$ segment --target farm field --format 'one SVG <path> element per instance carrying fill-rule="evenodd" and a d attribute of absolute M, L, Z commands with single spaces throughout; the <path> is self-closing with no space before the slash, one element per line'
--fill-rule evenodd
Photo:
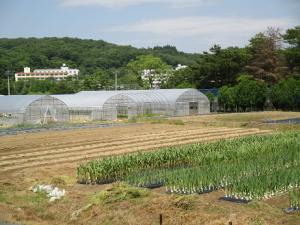
<path fill-rule="evenodd" d="M 167 194 L 164 187 L 152 190 L 137 188 L 120 183 L 99 185 L 85 185 L 77 183 L 76 168 L 81 163 L 106 156 L 120 155 L 140 151 L 148 151 L 173 146 L 214 141 L 252 135 L 268 135 L 278 131 L 293 130 L 298 130 L 300 126 L 286 125 L 266 125 L 261 122 L 266 119 L 280 119 L 300 117 L 300 113 L 267 112 L 263 113 L 228 114 L 186 117 L 173 119 L 183 121 L 183 125 L 172 124 L 167 121 L 151 121 L 129 126 L 56 131 L 6 136 L 0 137 L 0 213 L 0 220 L 12 221 L 27 224 L 100 224 L 130 224 L 159 224 L 159 214 L 162 213 L 164 218 L 164 224 L 228 224 L 229 220 L 236 224 L 286 224 L 295 225 L 299 224 L 300 218 L 299 214 L 285 215 L 281 209 L 289 205 L 289 197 L 285 194 L 277 195 L 273 198 L 254 201 L 248 204 L 238 204 L 219 200 L 224 194 L 224 190 L 217 190 L 213 192 L 199 195 L 195 194 L 189 196 L 173 194 Z M 34 184 L 52 182 L 66 189 L 67 195 L 63 199 L 53 203 L 48 203 L 47 198 L 32 193 L 29 189 Z M 74 212 L 80 210 L 79 214 L 74 219 Z"/>
<path fill-rule="evenodd" d="M 100 184 L 118 181 L 125 181 L 133 186 L 150 188 L 162 186 L 166 186 L 167 192 L 172 193 L 186 194 L 188 195 L 196 193 L 200 194 L 220 189 L 224 189 L 226 194 L 230 200 L 245 201 L 247 202 L 255 199 L 259 200 L 287 192 L 290 190 L 297 195 L 297 188 L 300 183 L 299 175 L 300 171 L 299 165 L 300 161 L 300 132 L 286 132 L 269 135 L 244 137 L 238 139 L 217 141 L 212 143 L 191 144 L 182 146 L 163 148 L 157 151 L 149 152 L 142 152 L 134 154 L 108 157 L 101 160 L 92 160 L 79 166 L 77 170 L 78 178 L 79 183 L 96 183 Z M 295 197 L 295 208 L 300 207 L 300 198 Z"/>

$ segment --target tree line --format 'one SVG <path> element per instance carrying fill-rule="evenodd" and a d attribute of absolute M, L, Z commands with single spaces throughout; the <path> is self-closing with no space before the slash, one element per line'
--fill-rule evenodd
<path fill-rule="evenodd" d="M 219 110 L 227 112 L 241 112 L 259 110 L 269 109 L 292 110 L 300 110 L 300 80 L 291 77 L 289 78 L 280 80 L 279 82 L 273 85 L 268 87 L 267 84 L 262 81 L 254 80 L 253 76 L 245 75 L 241 75 L 238 79 L 238 84 L 231 86 L 224 85 L 221 89 L 220 87 L 218 100 L 220 108 Z"/>
<path fill-rule="evenodd" d="M 287 30 L 285 34 L 281 35 L 278 29 L 270 28 L 264 33 L 260 33 L 251 39 L 248 47 L 253 57 L 249 58 L 249 62 L 245 65 L 242 71 L 243 74 L 237 74 L 236 83 L 223 85 L 220 89 L 220 93 L 218 98 L 221 110 L 230 112 L 235 111 L 243 111 L 262 110 L 270 107 L 283 110 L 300 110 L 300 26 Z"/>

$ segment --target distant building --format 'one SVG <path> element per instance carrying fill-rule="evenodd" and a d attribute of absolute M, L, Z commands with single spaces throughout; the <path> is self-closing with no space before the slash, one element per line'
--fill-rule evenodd
<path fill-rule="evenodd" d="M 189 66 L 178 64 L 176 68 L 175 69 L 176 71 L 179 70 L 187 68 Z"/>
<path fill-rule="evenodd" d="M 68 77 L 74 77 L 78 76 L 79 72 L 79 70 L 77 69 L 72 69 L 63 64 L 60 69 L 36 69 L 32 72 L 31 72 L 29 67 L 25 67 L 24 70 L 24 72 L 21 72 L 15 73 L 15 80 L 17 81 L 23 79 L 37 79 L 42 80 L 50 78 L 52 78 L 56 80 L 62 80 Z"/>

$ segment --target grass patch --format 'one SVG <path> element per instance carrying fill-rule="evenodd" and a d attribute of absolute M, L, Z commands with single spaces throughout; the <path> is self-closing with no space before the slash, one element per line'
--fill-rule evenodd
<path fill-rule="evenodd" d="M 156 114 L 144 114 L 142 115 L 134 116 L 130 117 L 127 121 L 129 123 L 138 123 L 138 122 L 156 124 L 163 124 L 180 125 L 185 125 L 185 123 L 184 121 L 180 119 L 176 119 L 170 118 Z"/>
<path fill-rule="evenodd" d="M 43 192 L 39 192 L 35 193 L 27 193 L 20 195 L 16 195 L 13 197 L 14 201 L 16 201 L 21 208 L 23 208 L 32 209 L 39 217 L 43 217 L 46 211 L 46 209 L 49 203 L 48 202 L 49 200 L 47 196 L 47 193 Z"/>
<path fill-rule="evenodd" d="M 205 211 L 219 215 L 228 215 L 228 209 L 225 207 L 218 205 L 216 205 L 212 203 L 208 203 L 204 208 Z"/>
<path fill-rule="evenodd" d="M 132 116 L 134 117 L 130 117 L 128 120 L 128 123 L 137 123 L 138 121 L 137 117 L 136 116 Z"/>
<path fill-rule="evenodd" d="M 22 200 L 24 200 L 24 202 L 29 203 L 35 205 L 45 205 L 43 204 L 48 203 L 48 199 L 47 194 L 46 192 L 39 191 L 41 192 L 38 192 L 22 196 L 21 197 Z"/>
<path fill-rule="evenodd" d="M 127 200 L 143 198 L 149 196 L 150 192 L 150 191 L 146 189 L 133 187 L 123 183 L 116 183 L 112 187 L 108 189 L 95 194 L 90 199 L 90 203 L 97 205 L 102 204 L 108 204 L 112 203 L 125 201 Z"/>
<path fill-rule="evenodd" d="M 6 203 L 7 199 L 7 198 L 4 192 L 0 191 L 0 202 L 2 203 Z"/>
<path fill-rule="evenodd" d="M 295 130 L 299 129 L 300 126 L 295 125 L 291 124 L 283 125 L 285 124 L 265 124 L 264 122 L 268 120 L 277 120 L 300 117 L 300 113 L 298 112 L 286 112 L 274 111 L 272 112 L 261 112 L 241 113 L 237 113 L 219 114 L 211 117 L 210 124 L 218 126 L 218 125 L 229 126 L 251 127 L 255 127 L 259 126 L 261 128 L 272 129 L 276 129 L 284 131 L 285 130 Z"/>
<path fill-rule="evenodd" d="M 62 188 L 66 186 L 67 184 L 65 180 L 63 178 L 59 177 L 53 177 L 51 180 L 50 184 L 55 186 L 56 187 Z"/>
<path fill-rule="evenodd" d="M 70 186 L 76 183 L 76 177 L 72 176 L 61 175 L 63 176 L 54 177 L 60 179 L 61 179 L 65 182 L 66 186 Z"/>
<path fill-rule="evenodd" d="M 170 119 L 172 120 L 169 120 L 168 124 L 177 125 L 185 125 L 185 124 L 182 120 L 176 119 L 177 120 Z"/>
<path fill-rule="evenodd" d="M 173 205 L 177 208 L 179 208 L 185 210 L 191 210 L 195 209 L 196 205 L 196 202 L 194 196 L 180 196 L 176 198 L 172 203 L 172 205 Z"/>
<path fill-rule="evenodd" d="M 126 114 L 119 114 L 118 113 L 117 118 L 123 119 L 121 118 L 125 119 L 128 118 L 128 115 Z"/>
<path fill-rule="evenodd" d="M 252 224 L 255 225 L 265 225 L 265 222 L 260 218 L 255 218 L 252 220 Z"/>
<path fill-rule="evenodd" d="M 27 190 L 23 190 L 21 191 L 16 189 L 14 185 L 8 184 L 0 186 L 1 190 L 0 191 L 0 202 L 1 202 L 8 205 L 12 205 L 17 208 L 21 208 L 27 212 L 31 212 L 35 215 L 41 218 L 45 218 L 49 219 L 53 217 L 47 212 L 47 208 L 50 204 L 49 199 L 46 192 L 40 192 L 34 193 L 31 191 Z"/>
<path fill-rule="evenodd" d="M 12 204 L 13 199 L 14 200 L 12 196 L 13 196 L 13 195 L 16 191 L 17 190 L 15 186 L 13 184 L 6 182 L 5 183 L 1 183 L 0 186 L 0 201 L 1 203 Z"/>
<path fill-rule="evenodd" d="M 185 124 L 182 120 L 178 119 L 174 119 L 160 118 L 153 118 L 150 120 L 147 121 L 150 122 L 152 124 L 163 124 L 178 125 L 185 125 Z"/>

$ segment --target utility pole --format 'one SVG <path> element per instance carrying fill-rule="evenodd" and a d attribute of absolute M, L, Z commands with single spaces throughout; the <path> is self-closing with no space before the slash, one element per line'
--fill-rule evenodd
<path fill-rule="evenodd" d="M 115 90 L 117 90 L 117 81 L 118 73 L 119 72 L 115 71 Z"/>
<path fill-rule="evenodd" d="M 6 71 L 7 79 L 7 83 L 8 93 L 8 97 L 10 94 L 10 81 L 9 77 L 10 71 L 8 71 L 10 70 Z"/>

